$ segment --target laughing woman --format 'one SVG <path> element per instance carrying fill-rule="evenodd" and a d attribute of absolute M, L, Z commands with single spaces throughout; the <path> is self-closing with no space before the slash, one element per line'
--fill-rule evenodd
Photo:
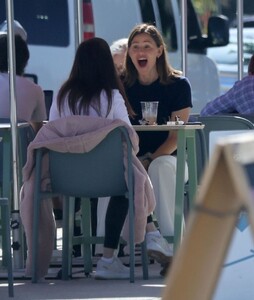
<path fill-rule="evenodd" d="M 140 24 L 135 27 L 130 34 L 128 40 L 128 49 L 126 60 L 124 82 L 128 99 L 136 115 L 135 120 L 131 119 L 132 124 L 138 124 L 142 118 L 141 107 L 141 101 L 159 101 L 157 124 L 165 124 L 168 120 L 173 120 L 177 117 L 186 122 L 189 116 L 190 110 L 192 106 L 191 95 L 191 88 L 188 79 L 182 76 L 180 71 L 173 69 L 169 64 L 167 60 L 167 53 L 165 44 L 161 35 L 155 26 L 147 24 Z M 175 188 L 176 182 L 176 165 L 177 133 L 172 131 L 170 132 L 139 132 L 140 144 L 140 151 L 138 155 L 143 157 L 143 165 L 147 169 L 153 185 L 156 198 L 156 205 L 155 214 L 158 221 L 161 233 L 165 236 L 173 235 L 174 225 Z M 187 170 L 184 179 L 188 180 Z"/>

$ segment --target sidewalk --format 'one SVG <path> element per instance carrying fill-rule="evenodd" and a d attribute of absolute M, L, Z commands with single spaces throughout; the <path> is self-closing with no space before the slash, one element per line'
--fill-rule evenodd
<path fill-rule="evenodd" d="M 14 271 L 15 280 L 14 281 L 14 300 L 59 300 L 70 299 L 74 300 L 93 299 L 93 300 L 104 299 L 110 300 L 114 299 L 131 300 L 160 300 L 166 280 L 159 275 L 161 268 L 159 264 L 155 263 L 149 265 L 149 280 L 142 280 L 142 268 L 139 263 L 140 257 L 136 256 L 137 265 L 135 269 L 136 278 L 135 283 L 131 283 L 127 280 L 94 280 L 94 272 L 89 279 L 83 275 L 80 259 L 74 259 L 73 278 L 65 282 L 56 278 L 59 267 L 59 252 L 54 255 L 55 266 L 49 269 L 49 277 L 42 283 L 32 284 L 30 280 L 24 279 L 24 270 Z M 214 300 L 250 300 L 254 299 L 254 288 L 253 284 L 254 272 L 254 251 L 253 234 L 246 218 L 243 218 L 237 225 L 219 279 L 212 298 Z M 8 291 L 6 275 L 0 277 L 0 300 L 4 300 L 8 299 Z M 125 257 L 123 262 L 127 262 Z M 195 274 L 195 270 L 193 270 L 193 275 Z"/>
<path fill-rule="evenodd" d="M 159 274 L 161 268 L 159 264 L 155 263 L 149 265 L 149 280 L 143 280 L 142 275 L 142 270 L 141 266 L 136 266 L 135 271 L 136 276 L 135 283 L 131 283 L 127 280 L 96 280 L 93 278 L 94 274 L 89 278 L 84 276 L 81 268 L 74 268 L 73 279 L 66 281 L 53 278 L 58 269 L 50 269 L 49 273 L 52 272 L 52 279 L 47 279 L 42 283 L 33 284 L 30 280 L 17 279 L 18 276 L 22 276 L 22 270 L 19 275 L 16 271 L 15 273 L 14 288 L 14 300 L 44 300 L 80 299 L 102 299 L 121 299 L 128 300 L 133 299 L 146 300 L 156 300 L 160 298 L 164 284 L 164 279 Z M 8 299 L 8 287 L 6 279 L 0 279 L 0 299 L 3 300 Z"/>
<path fill-rule="evenodd" d="M 56 278 L 61 266 L 61 259 L 62 237 L 61 222 L 57 221 L 57 250 L 54 250 L 53 256 L 51 262 L 51 266 L 48 272 L 45 282 L 33 284 L 31 280 L 24 278 L 24 270 L 14 270 L 14 298 L 8 298 L 8 283 L 6 271 L 0 269 L 0 300 L 10 299 L 25 300 L 58 300 L 71 299 L 75 300 L 92 299 L 94 300 L 99 299 L 122 299 L 127 300 L 131 299 L 146 300 L 156 300 L 160 298 L 164 284 L 164 278 L 160 276 L 161 266 L 157 263 L 153 263 L 149 264 L 149 279 L 144 281 L 142 276 L 141 257 L 138 249 L 135 254 L 135 283 L 130 283 L 129 280 L 94 280 L 95 267 L 99 257 L 93 257 L 93 272 L 90 277 L 86 277 L 83 272 L 83 257 L 73 258 L 72 279 L 65 281 Z M 120 257 L 124 264 L 128 264 L 128 257 Z"/>

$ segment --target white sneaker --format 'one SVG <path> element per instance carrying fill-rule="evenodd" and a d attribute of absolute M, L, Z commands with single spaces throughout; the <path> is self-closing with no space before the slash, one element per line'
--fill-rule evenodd
<path fill-rule="evenodd" d="M 171 245 L 161 236 L 157 236 L 152 234 L 147 234 L 146 236 L 146 240 L 147 250 L 148 256 L 156 260 L 158 263 L 163 264 L 169 263 L 172 259 L 173 253 L 173 249 Z"/>
<path fill-rule="evenodd" d="M 112 263 L 110 263 L 106 262 L 101 259 L 98 261 L 95 275 L 95 279 L 128 279 L 130 275 L 130 269 L 122 264 L 122 262 L 116 257 L 115 256 Z"/>

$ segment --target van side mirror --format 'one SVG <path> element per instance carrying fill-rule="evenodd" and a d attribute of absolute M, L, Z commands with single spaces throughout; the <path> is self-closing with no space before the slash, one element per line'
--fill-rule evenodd
<path fill-rule="evenodd" d="M 227 17 L 222 15 L 218 16 L 213 16 L 209 18 L 208 25 L 208 35 L 206 41 L 206 47 L 211 47 L 226 46 L 229 42 L 229 22 Z"/>

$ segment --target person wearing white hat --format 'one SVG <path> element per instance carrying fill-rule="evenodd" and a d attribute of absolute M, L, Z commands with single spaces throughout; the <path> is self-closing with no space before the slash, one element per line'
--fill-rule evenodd
<path fill-rule="evenodd" d="M 14 32 L 15 36 L 16 34 L 21 36 L 24 41 L 27 41 L 27 33 L 23 27 L 18 21 L 14 20 Z M 0 34 L 8 32 L 7 31 L 7 22 L 6 20 L 1 24 L 0 25 Z"/>

